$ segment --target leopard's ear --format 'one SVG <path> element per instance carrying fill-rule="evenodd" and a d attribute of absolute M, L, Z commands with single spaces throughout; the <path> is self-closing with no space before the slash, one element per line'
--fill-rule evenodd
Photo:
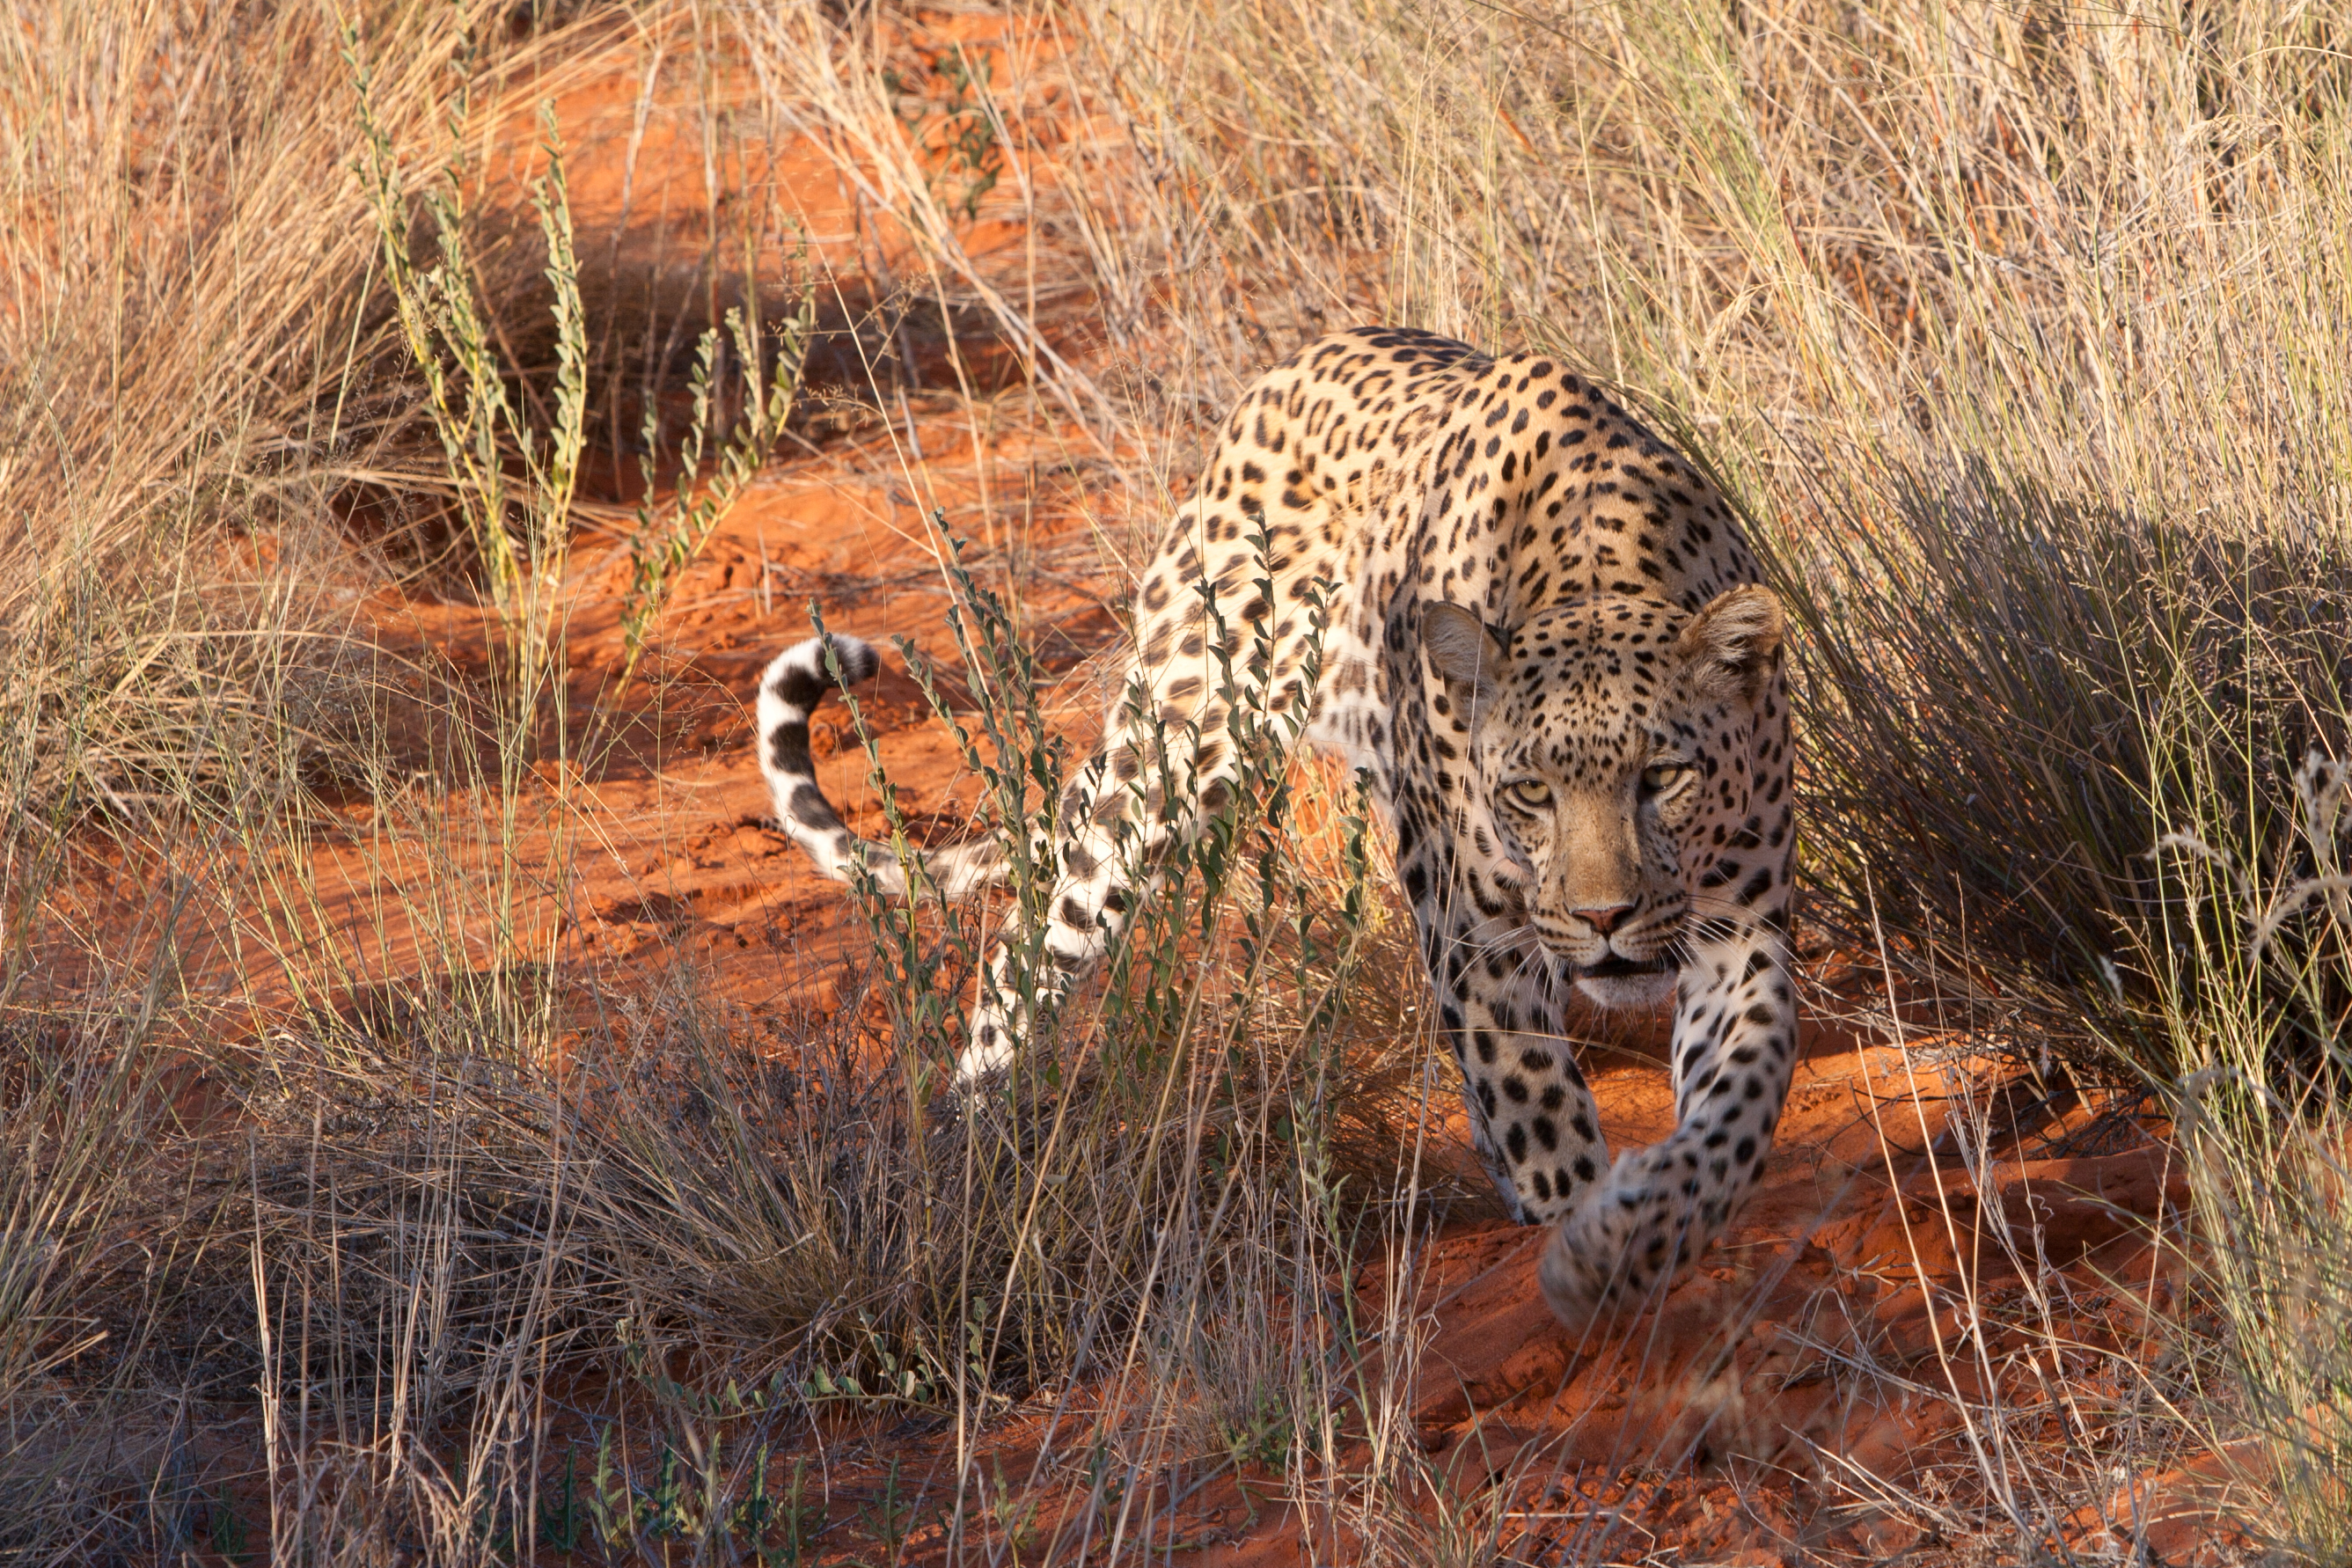
<path fill-rule="evenodd" d="M 1778 597 L 1767 587 L 1752 584 L 1730 589 L 1709 602 L 1679 634 L 1675 651 L 1692 666 L 1699 690 L 1711 696 L 1753 702 L 1759 697 L 1778 668 L 1784 629 L 1784 614 Z"/>
<path fill-rule="evenodd" d="M 1454 704 L 1475 717 L 1496 700 L 1507 649 L 1503 636 L 1469 609 L 1442 601 L 1423 600 L 1420 605 L 1422 639 L 1432 665 L 1445 683 Z"/>

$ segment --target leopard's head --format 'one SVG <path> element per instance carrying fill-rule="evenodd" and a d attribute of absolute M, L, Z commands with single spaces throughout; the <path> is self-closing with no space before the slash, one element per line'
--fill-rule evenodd
<path fill-rule="evenodd" d="M 1750 816 L 1755 728 L 1778 683 L 1784 616 L 1771 591 L 1750 584 L 1725 592 L 1694 614 L 1653 597 L 1595 597 L 1540 611 L 1511 627 L 1492 627 L 1468 609 L 1431 600 L 1422 604 L 1423 644 L 1444 691 L 1432 699 L 1446 719 L 1467 715 L 1471 786 L 1500 841 L 1496 879 L 1517 893 L 1541 948 L 1572 967 L 1587 994 L 1609 1006 L 1650 1005 L 1671 993 L 1690 922 L 1711 912 L 1708 875 Z"/>

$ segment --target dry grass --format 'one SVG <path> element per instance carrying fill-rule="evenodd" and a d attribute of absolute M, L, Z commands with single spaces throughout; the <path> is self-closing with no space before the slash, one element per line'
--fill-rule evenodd
<path fill-rule="evenodd" d="M 371 648 L 352 596 L 392 584 L 466 594 L 478 574 L 383 279 L 337 18 L 303 4 L 163 9 L 122 1 L 31 16 L 0 31 L 0 1556 L 43 1563 L 266 1552 L 273 1561 L 471 1563 L 582 1549 L 715 1562 L 894 1550 L 919 1524 L 957 1561 L 1129 1561 L 1164 1535 L 1171 1477 L 1245 1473 L 1369 1562 L 1500 1562 L 1532 1550 L 1504 1505 L 1438 1505 L 1403 1403 L 1418 1333 L 1407 1266 L 1374 1321 L 1331 1282 L 1381 1255 L 1410 1262 L 1448 1192 L 1417 1163 L 1423 1059 L 1399 935 L 1346 844 L 1347 805 L 1270 772 L 1235 803 L 1232 858 L 1186 863 L 1122 972 L 1065 1017 L 1062 1063 L 993 1116 L 941 1119 L 929 1098 L 977 931 L 877 911 L 866 994 L 768 1039 L 681 964 L 666 989 L 612 994 L 562 945 L 451 946 L 413 976 L 354 973 L 299 886 L 323 784 L 367 797 L 432 872 L 403 891 L 436 931 L 510 914 L 518 805 L 480 824 L 408 809 L 375 698 L 397 685 L 452 771 L 518 721 Z M 1916 1503 L 1963 1545 L 2043 1552 L 2052 1517 L 2110 1487 L 2116 1447 L 2261 1437 L 2281 1550 L 2340 1562 L 2347 1446 L 2342 1069 L 2352 961 L 2343 878 L 2352 576 L 2352 15 L 2323 5 L 1596 5 L 1082 0 L 1022 14 L 985 79 L 881 6 L 707 5 L 360 9 L 374 120 L 420 185 L 443 143 L 450 61 L 470 59 L 477 125 L 502 125 L 615 58 L 703 73 L 706 139 L 808 138 L 890 236 L 818 293 L 810 439 L 937 362 L 972 423 L 1054 429 L 1097 477 L 1105 573 L 1124 571 L 1237 387 L 1324 327 L 1379 317 L 1572 355 L 1635 391 L 1722 476 L 1769 549 L 1804 634 L 1811 914 L 2012 1057 L 2145 1081 L 2182 1109 L 2219 1328 L 2155 1373 L 2085 1368 L 2034 1298 L 2013 1315 L 2126 1415 L 2034 1438 L 2057 1405 L 1967 1409 L 1988 1437 L 1974 1485 Z M 768 1459 L 822 1417 L 930 1421 L 948 1463 L 820 1542 Z M 583 268 L 590 430 L 630 431 L 707 320 Z M 527 207 L 471 208 L 478 288 L 525 405 L 561 356 Z M 1004 741 L 1000 817 L 1026 815 L 1056 753 L 1018 653 L 971 649 Z M 187 985 L 173 944 L 200 903 L 290 974 L 299 1006 Z M 49 898 L 71 855 L 167 868 L 127 931 L 83 944 Z M 983 1427 L 1017 1407 L 1050 1435 L 1027 1477 L 976 1462 Z M 1024 521 L 1007 502 L 979 521 L 993 586 L 1018 581 Z"/>

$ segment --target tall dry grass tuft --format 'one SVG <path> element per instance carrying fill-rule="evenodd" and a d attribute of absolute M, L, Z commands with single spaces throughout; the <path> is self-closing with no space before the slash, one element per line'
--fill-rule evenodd
<path fill-rule="evenodd" d="M 257 762 L 270 757 L 269 808 L 290 807 L 301 770 L 351 751 L 346 715 L 365 702 L 352 601 L 400 567 L 406 553 L 376 521 L 430 511 L 448 479 L 418 461 L 416 387 L 394 357 L 359 156 L 364 145 L 334 14 L 301 5 L 163 7 L 79 5 L 26 19 L 0 40 L 0 228 L 8 234 L 0 353 L 0 635 L 12 672 L 0 719 L 0 852 L 10 901 L 5 984 L 21 980 L 32 908 L 72 826 L 91 811 L 138 823 L 165 819 L 189 790 L 257 784 Z M 498 7 L 446 8 L 377 7 L 362 16 L 388 62 L 373 89 L 382 132 L 405 147 L 438 126 L 454 43 Z M 561 34 L 513 42 L 498 28 L 479 96 L 501 103 L 547 87 L 546 70 L 570 52 Z"/>
<path fill-rule="evenodd" d="M 212 703 L 267 715 L 279 694 L 249 684 L 294 638 L 238 638 L 240 627 L 306 630 L 318 591 L 315 518 L 335 483 L 320 472 L 364 450 L 363 407 L 336 418 L 368 260 L 364 238 L 317 193 L 354 142 L 334 69 L 334 37 L 320 19 L 293 10 L 210 28 L 197 17 L 122 8 L 74 8 L 12 26 L 0 48 L 6 109 L 9 305 L 5 312 L 6 562 L 0 609 L 12 656 L 11 801 L 26 812 L 64 801 L 84 807 L 136 791 L 146 769 L 198 767 Z M 251 599 L 211 625 L 221 584 L 242 584 Z M 412 114 L 429 105 L 429 83 L 409 83 Z M 252 558 L 257 549 L 286 552 L 278 573 Z"/>
<path fill-rule="evenodd" d="M 2246 770 L 2200 782 L 2220 797 L 2160 845 L 2179 916 L 2170 921 L 2158 962 L 2162 1015 L 2185 1071 L 2169 1092 L 2198 1204 L 2200 1273 L 2226 1327 L 2223 1395 L 2262 1443 L 2256 1468 L 2281 1501 L 2280 1536 L 2315 1562 L 2342 1562 L 2352 1550 L 2346 1478 L 2352 1455 L 2352 1277 L 2348 1277 L 2347 1151 L 2352 1141 L 2344 1079 L 2347 998 L 2352 998 L 2352 765 L 2313 751 L 2295 773 L 2290 809 L 2250 833 L 2240 812 Z M 2200 837 L 2209 823 L 2235 837 Z M 2291 1029 L 2294 1053 L 2283 1052 L 2281 1037 Z"/>
<path fill-rule="evenodd" d="M 142 1158 L 165 1119 L 154 1076 L 136 1044 L 136 1020 L 94 1016 L 0 1024 L 0 1473 L 12 1501 L 0 1513 L 0 1553 L 34 1561 L 68 1561 L 111 1540 L 141 1512 L 132 1499 L 139 1483 L 170 1466 L 174 1417 L 166 1396 L 134 1368 L 155 1319 L 137 1309 L 155 1304 L 154 1279 L 185 1265 L 186 1254 L 174 1238 L 142 1237 L 137 1216 L 157 1195 Z M 103 1346 L 116 1370 L 91 1376 L 86 1364 Z"/>

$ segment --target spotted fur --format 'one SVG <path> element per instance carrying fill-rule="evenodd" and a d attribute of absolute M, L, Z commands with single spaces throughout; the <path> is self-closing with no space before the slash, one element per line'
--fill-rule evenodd
<path fill-rule="evenodd" d="M 1139 585 L 1131 686 L 1160 722 L 1149 755 L 1122 712 L 1061 804 L 1061 873 L 1045 947 L 1066 975 L 1082 974 L 1118 937 L 1139 896 L 1120 871 L 1123 828 L 1150 848 L 1194 827 L 1190 802 L 1213 801 L 1234 769 L 1217 654 L 1270 689 L 1273 711 L 1307 714 L 1307 737 L 1362 769 L 1396 836 L 1396 862 L 1454 1056 L 1475 1149 L 1515 1218 L 1556 1226 L 1540 1273 L 1548 1300 L 1569 1323 L 1586 1324 L 1663 1289 L 1725 1228 L 1761 1172 L 1788 1088 L 1796 1035 L 1786 923 L 1793 826 L 1780 611 L 1716 487 L 1591 383 L 1540 354 L 1496 358 L 1417 331 L 1360 329 L 1324 338 L 1260 378 L 1235 407 L 1194 497 L 1176 512 Z M 1609 1159 L 1588 1085 L 1559 1031 L 1570 985 L 1612 1006 L 1675 1003 L 1671 1067 L 1678 1122 L 1663 1142 Z M 817 643 L 781 655 L 761 684 L 762 758 L 785 828 L 834 876 L 863 864 L 889 888 L 896 868 L 845 830 L 808 773 L 806 716 L 830 685 Z M 1005 1065 L 1028 1023 L 1003 1004 L 1000 952 L 958 1068 L 968 1084 Z M 934 856 L 931 873 L 952 890 L 994 872 L 985 850 Z M 844 675 L 871 671 L 871 649 L 836 636 Z"/>

